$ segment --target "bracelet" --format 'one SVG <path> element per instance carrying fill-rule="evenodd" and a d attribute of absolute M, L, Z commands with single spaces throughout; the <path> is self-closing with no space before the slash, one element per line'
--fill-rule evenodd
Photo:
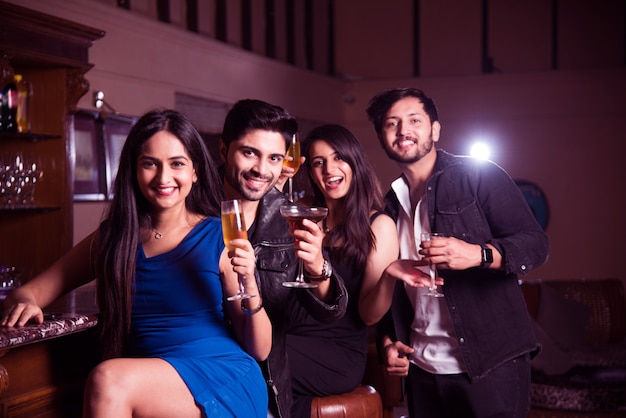
<path fill-rule="evenodd" d="M 313 282 L 319 282 L 327 280 L 332 276 L 332 268 L 329 261 L 325 259 L 324 258 L 323 266 L 323 270 L 321 275 L 319 276 L 307 276 L 308 279 Z"/>
<path fill-rule="evenodd" d="M 327 280 L 331 277 L 328 277 L 323 275 L 319 276 L 307 276 L 310 282 L 322 282 Z"/>
<path fill-rule="evenodd" d="M 261 298 L 259 303 L 258 306 L 253 309 L 248 309 L 244 306 L 244 302 L 242 299 L 241 304 L 241 308 L 244 314 L 247 315 L 253 315 L 259 312 L 263 307 L 263 302 Z"/>

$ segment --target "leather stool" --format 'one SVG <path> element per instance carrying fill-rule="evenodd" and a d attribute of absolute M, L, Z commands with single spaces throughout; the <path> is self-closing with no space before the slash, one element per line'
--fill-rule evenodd
<path fill-rule="evenodd" d="M 311 418 L 383 418 L 383 413 L 382 401 L 378 392 L 372 386 L 366 385 L 360 385 L 352 391 L 347 393 L 314 398 L 311 405 Z"/>

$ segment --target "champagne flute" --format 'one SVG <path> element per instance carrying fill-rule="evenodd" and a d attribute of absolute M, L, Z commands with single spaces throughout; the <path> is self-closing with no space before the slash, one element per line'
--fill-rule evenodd
<path fill-rule="evenodd" d="M 300 143 L 297 139 L 295 133 L 292 137 L 291 142 L 286 154 L 286 157 L 292 157 L 291 161 L 285 159 L 283 163 L 286 166 L 290 167 L 295 170 L 294 175 L 299 171 L 301 157 L 300 150 Z M 287 181 L 288 183 L 288 197 L 289 201 L 294 202 L 293 189 L 293 178 L 289 177 Z"/>
<path fill-rule="evenodd" d="M 248 239 L 243 211 L 240 200 L 235 199 L 235 200 L 221 201 L 221 215 L 224 243 L 230 252 L 236 248 L 230 244 L 231 240 L 239 238 L 244 239 Z M 239 291 L 234 295 L 226 298 L 228 301 L 232 301 L 251 298 L 256 295 L 250 295 L 245 292 L 242 277 L 238 274 L 239 287 Z"/>
<path fill-rule="evenodd" d="M 303 229 L 303 219 L 308 219 L 318 223 L 327 216 L 328 210 L 327 208 L 319 207 L 308 207 L 298 204 L 291 203 L 280 206 L 280 213 L 289 223 L 291 229 Z M 317 287 L 317 284 L 307 282 L 304 280 L 303 267 L 303 261 L 299 257 L 298 262 L 298 273 L 295 281 L 287 282 L 283 282 L 283 286 L 295 288 L 313 288 Z"/>
<path fill-rule="evenodd" d="M 425 293 L 425 296 L 438 297 L 442 297 L 445 295 L 438 291 L 436 283 L 435 283 L 437 272 L 435 264 L 431 263 L 429 267 L 430 282 L 431 282 L 427 293 Z M 421 241 L 429 241 L 433 238 L 439 237 L 443 237 L 443 234 L 433 233 L 422 232 L 421 235 Z"/>

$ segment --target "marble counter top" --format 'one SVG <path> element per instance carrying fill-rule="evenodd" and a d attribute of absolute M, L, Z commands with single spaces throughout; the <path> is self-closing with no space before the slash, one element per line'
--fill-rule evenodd
<path fill-rule="evenodd" d="M 62 315 L 57 319 L 47 320 L 40 324 L 29 324 L 23 327 L 17 328 L 0 328 L 0 350 L 14 347 L 47 339 L 61 336 L 88 329 L 97 325 L 97 315 L 88 315 L 67 313 Z"/>
<path fill-rule="evenodd" d="M 47 319 L 41 324 L 30 323 L 23 327 L 15 328 L 0 327 L 0 350 L 6 349 L 74 333 L 97 326 L 98 314 L 95 295 L 95 284 L 91 283 L 73 291 L 56 301 L 44 310 Z"/>

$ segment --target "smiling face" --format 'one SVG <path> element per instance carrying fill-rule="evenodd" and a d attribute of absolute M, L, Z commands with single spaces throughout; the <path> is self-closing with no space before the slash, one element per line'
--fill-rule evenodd
<path fill-rule="evenodd" d="M 417 161 L 434 151 L 434 143 L 439 140 L 440 126 L 438 121 L 431 123 L 430 119 L 424 110 L 424 106 L 418 98 L 408 97 L 397 101 L 388 111 L 382 123 L 382 131 L 379 136 L 382 147 L 390 158 L 400 163 L 409 164 Z"/>
<path fill-rule="evenodd" d="M 349 164 L 342 157 L 329 143 L 322 139 L 311 142 L 308 153 L 309 157 L 310 175 L 313 181 L 323 194 L 328 205 L 329 200 L 338 200 L 346 196 L 349 190 L 353 177 L 353 171 Z"/>
<path fill-rule="evenodd" d="M 156 210 L 162 210 L 185 205 L 185 200 L 191 190 L 192 185 L 198 180 L 192 161 L 182 143 L 176 136 L 166 131 L 159 131 L 151 137 L 144 143 L 138 156 L 136 173 L 139 189 L 143 195 Z"/>
<path fill-rule="evenodd" d="M 232 198 L 240 198 L 250 201 L 258 201 L 269 192 L 279 179 L 286 150 L 286 142 L 284 138 L 279 132 L 262 130 L 252 130 L 237 140 L 231 142 L 227 150 L 224 144 L 220 143 L 222 158 L 225 164 L 224 169 L 224 177 L 227 193 L 232 191 Z"/>

